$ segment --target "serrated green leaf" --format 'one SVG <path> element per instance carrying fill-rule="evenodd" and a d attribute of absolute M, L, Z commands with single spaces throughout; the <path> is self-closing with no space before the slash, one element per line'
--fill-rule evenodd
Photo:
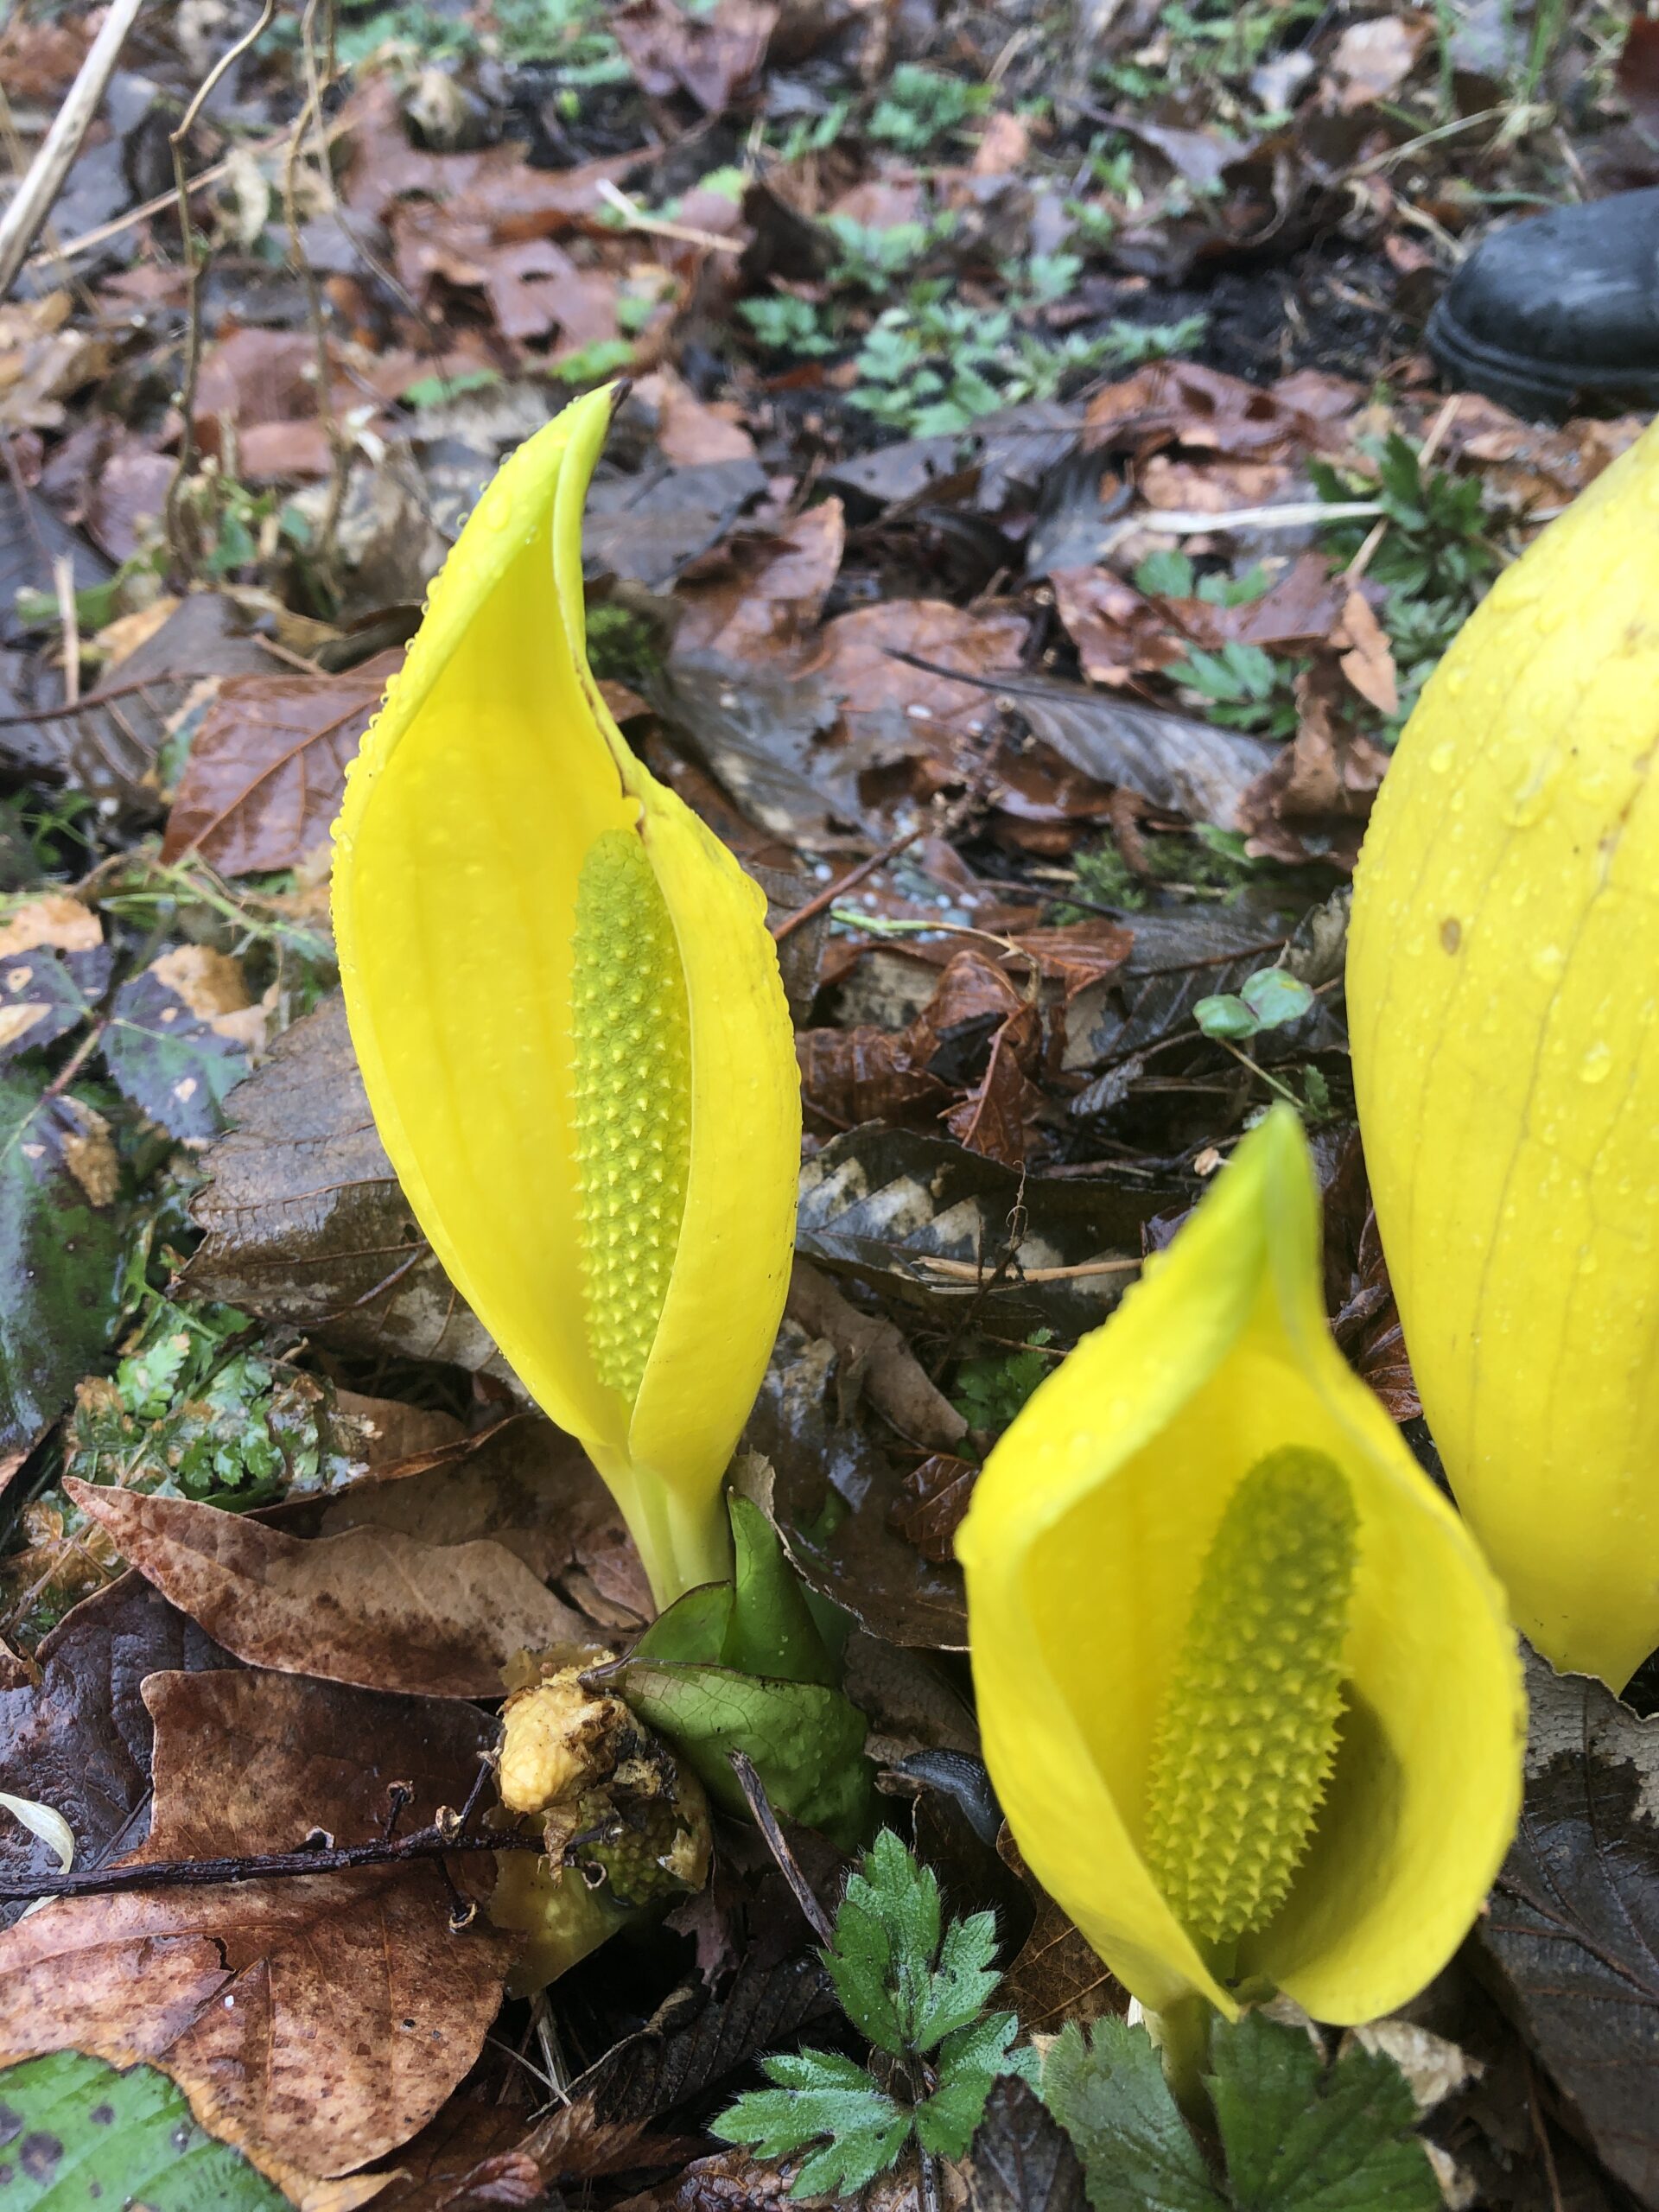
<path fill-rule="evenodd" d="M 785 1557 L 778 1534 L 765 1514 L 750 1500 L 734 1493 L 728 1498 L 735 1554 L 734 1592 L 722 1647 L 715 1656 L 728 1669 L 770 1679 L 835 1687 L 837 1671 L 813 1620 L 801 1583 Z"/>
<path fill-rule="evenodd" d="M 237 2152 L 206 2133 L 194 2121 L 181 2091 L 165 2075 L 142 2064 L 122 2073 L 103 2061 L 73 2050 L 60 2050 L 0 2070 L 0 2200 L 10 2212 L 49 2212 L 99 2202 L 114 2206 L 143 2204 L 152 2212 L 280 2212 L 289 2200 Z"/>
<path fill-rule="evenodd" d="M 723 2140 L 748 2144 L 762 2157 L 795 2156 L 821 2137 L 830 2140 L 798 2175 L 793 2194 L 803 2196 L 826 2190 L 855 2191 L 893 2162 L 910 2129 L 910 2113 L 877 2087 L 868 2071 L 839 2053 L 809 2050 L 767 2058 L 763 2068 L 778 2088 L 745 2094 L 712 2123 L 710 2131 Z"/>
<path fill-rule="evenodd" d="M 1442 2196 L 1423 2146 L 1411 2132 L 1417 2116 L 1412 2094 L 1397 2065 L 1382 2055 L 1352 2050 L 1327 2070 L 1303 2031 L 1251 2012 L 1232 2025 L 1217 2019 L 1211 2032 L 1210 2088 L 1227 2162 L 1230 2190 L 1238 2212 L 1435 2212 Z"/>
<path fill-rule="evenodd" d="M 931 1870 L 917 1863 L 893 1831 L 883 1829 L 849 1884 L 825 1962 L 848 2015 L 878 2045 L 899 2056 L 917 2044 L 919 2016 L 931 1996 L 935 1962 L 941 1942 L 942 1917 L 937 1882 Z M 871 2003 L 871 1976 L 880 1978 L 881 1999 Z"/>
<path fill-rule="evenodd" d="M 1018 2054 L 1012 2066 L 1007 2047 L 1020 2030 L 1016 2015 L 1002 2012 L 955 2031 L 941 2045 L 936 2063 L 938 2090 L 916 2107 L 914 2118 L 918 2137 L 925 2148 L 953 2158 L 964 2155 L 983 2114 L 991 2089 L 999 2074 L 1014 2069 L 1028 2077 L 1035 2053 Z"/>
<path fill-rule="evenodd" d="M 1096 2212 L 1224 2212 L 1224 2207 L 1166 2081 L 1159 2055 L 1145 2029 L 1107 2017 L 1096 2023 L 1090 2044 L 1075 2023 L 1068 2023 L 1045 2056 L 1041 2089 L 1044 2101 L 1076 2145 L 1085 2168 L 1090 2201 Z"/>
<path fill-rule="evenodd" d="M 944 2037 L 977 2020 L 1001 1980 L 993 1965 L 996 1947 L 995 1916 L 988 1910 L 950 1923 L 940 1945 L 938 1960 L 918 2002 L 913 2019 L 912 2039 L 916 2049 L 928 2052 Z"/>
<path fill-rule="evenodd" d="M 861 1750 L 868 1726 L 864 1715 L 837 1691 L 817 1684 L 763 1681 L 722 1667 L 641 1659 L 636 1656 L 606 1673 L 603 1679 L 685 1758 L 711 1796 L 724 1808 L 741 1815 L 747 1805 L 729 1765 L 728 1752 L 741 1750 L 753 1763 L 772 1805 L 781 1815 L 817 1829 L 843 1848 L 855 1847 L 870 1828 L 874 1808 L 874 1770 Z"/>

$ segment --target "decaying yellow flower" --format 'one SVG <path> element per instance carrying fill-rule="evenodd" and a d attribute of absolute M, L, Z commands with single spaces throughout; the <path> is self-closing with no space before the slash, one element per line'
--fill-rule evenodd
<path fill-rule="evenodd" d="M 1021 1853 L 1112 1969 L 1151 2012 L 1166 2015 L 1197 1996 L 1234 2013 L 1231 1984 L 1264 1976 L 1328 2022 L 1363 2021 L 1405 2001 L 1443 1965 L 1473 1921 L 1518 1814 L 1525 1719 L 1518 1660 L 1501 1592 L 1456 1516 L 1418 1467 L 1386 1413 L 1346 1366 L 1328 1332 L 1319 1294 L 1318 1200 L 1296 1117 L 1279 1108 L 1252 1134 L 1147 1280 L 1038 1391 L 990 1455 L 957 1544 L 968 1580 L 973 1666 L 986 1758 Z"/>
<path fill-rule="evenodd" d="M 1423 1406 L 1456 1495 L 1509 1590 L 1519 1625 L 1559 1668 L 1599 1674 L 1617 1690 L 1659 1640 L 1659 429 L 1650 429 L 1497 582 L 1440 664 L 1403 735 L 1370 825 L 1356 881 L 1347 976 L 1356 1088 L 1378 1222 Z"/>
<path fill-rule="evenodd" d="M 586 663 L 581 543 L 583 498 L 611 417 L 609 394 L 582 398 L 512 455 L 484 494 L 433 588 L 426 617 L 353 770 L 336 833 L 334 906 L 349 1021 L 375 1120 L 410 1204 L 448 1272 L 539 1404 L 582 1442 L 623 1507 L 660 1603 L 729 1571 L 729 1540 L 718 1487 L 766 1363 L 786 1289 L 798 1162 L 800 1103 L 791 1031 L 760 891 L 698 818 L 631 754 Z"/>

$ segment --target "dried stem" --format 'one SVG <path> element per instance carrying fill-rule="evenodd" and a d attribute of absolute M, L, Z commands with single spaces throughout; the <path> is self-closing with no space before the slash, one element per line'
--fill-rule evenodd
<path fill-rule="evenodd" d="M 451 1833 L 441 1821 L 401 1839 L 377 1840 L 359 1845 L 265 1854 L 242 1854 L 208 1859 L 143 1863 L 0 1883 L 0 1903 L 71 1896 L 122 1893 L 164 1888 L 207 1886 L 319 1875 L 377 1866 L 442 1861 L 448 1854 L 525 1850 L 545 1852 L 541 1837 Z"/>
<path fill-rule="evenodd" d="M 164 535 L 174 560 L 188 571 L 190 563 L 179 531 L 179 502 L 195 457 L 194 410 L 203 346 L 200 285 L 208 258 L 198 238 L 190 210 L 190 186 L 184 169 L 184 147 L 203 105 L 230 68 L 263 35 L 273 18 L 276 0 L 265 0 L 255 23 L 225 52 L 198 89 L 180 123 L 168 139 L 188 285 L 188 316 L 184 373 L 179 400 L 182 420 L 178 457 L 164 503 Z"/>

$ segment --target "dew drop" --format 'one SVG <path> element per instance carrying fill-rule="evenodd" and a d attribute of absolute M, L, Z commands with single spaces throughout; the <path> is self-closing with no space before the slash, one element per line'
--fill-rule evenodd
<path fill-rule="evenodd" d="M 1560 945 L 1551 944 L 1539 948 L 1534 952 L 1530 963 L 1534 973 L 1542 982 L 1552 983 L 1560 977 L 1566 965 L 1566 954 Z"/>
<path fill-rule="evenodd" d="M 1613 1055 L 1611 1047 L 1604 1041 L 1599 1041 L 1589 1048 L 1580 1063 L 1579 1073 L 1580 1080 L 1588 1084 L 1598 1084 L 1605 1080 L 1611 1072 Z"/>
<path fill-rule="evenodd" d="M 1444 741 L 1433 747 L 1427 757 L 1427 766 L 1435 774 L 1445 774 L 1452 767 L 1455 756 L 1455 747 L 1449 741 Z"/>

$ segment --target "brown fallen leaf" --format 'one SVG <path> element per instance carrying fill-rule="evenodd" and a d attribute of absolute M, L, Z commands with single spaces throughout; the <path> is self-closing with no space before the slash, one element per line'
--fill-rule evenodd
<path fill-rule="evenodd" d="M 269 1322 L 291 1322 L 327 1343 L 378 1351 L 389 1349 L 511 1378 L 490 1339 L 454 1290 L 414 1222 L 376 1131 L 347 1031 L 342 1000 L 337 994 L 283 1033 L 268 1061 L 235 1091 L 234 1128 L 204 1156 L 207 1180 L 194 1203 L 194 1217 L 207 1233 L 185 1272 L 190 1294 L 244 1306 Z"/>
<path fill-rule="evenodd" d="M 486 2206 L 537 2206 L 547 2203 L 560 2184 L 683 2161 L 696 2143 L 647 2135 L 647 2121 L 601 2121 L 587 2097 L 560 2105 L 532 2128 L 522 2110 L 455 2098 L 397 2157 L 395 2174 L 385 2193 L 376 2196 L 377 2212 L 482 2212 Z"/>
<path fill-rule="evenodd" d="M 369 1688 L 442 1698 L 467 1699 L 499 1694 L 502 1666 L 520 1649 L 596 1643 L 589 1624 L 558 1599 L 505 1547 L 486 1540 L 454 1546 L 430 1547 L 397 1530 L 363 1527 L 308 1541 L 238 1515 L 185 1500 L 90 1484 L 69 1478 L 64 1486 L 73 1500 L 109 1534 L 118 1552 L 227 1649 L 250 1664 Z"/>
<path fill-rule="evenodd" d="M 168 862 L 195 851 L 227 875 L 295 868 L 325 844 L 344 789 L 346 771 L 402 655 L 386 652 L 344 675 L 331 677 L 281 674 L 227 679 L 196 734 L 167 826 L 162 856 Z"/>
<path fill-rule="evenodd" d="M 1435 17 L 1427 12 L 1408 9 L 1349 25 L 1338 39 L 1327 64 L 1326 81 L 1338 108 L 1350 113 L 1393 95 L 1405 81 L 1435 32 Z"/>
<path fill-rule="evenodd" d="M 135 1845 L 144 1831 L 151 1787 L 151 1721 L 138 1692 L 144 1676 L 167 1669 L 194 1672 L 237 1663 L 138 1575 L 128 1574 L 77 1605 L 42 1642 L 37 1653 L 38 1685 L 22 1681 L 0 1693 L 0 1789 L 49 1805 L 67 1820 L 76 1839 L 76 1867 L 93 1870 Z M 0 1816 L 0 1878 L 9 1881 L 57 1872 L 58 1862 L 48 1848 L 9 1816 Z M 0 1907 L 8 1923 L 22 1915 L 21 1902 Z"/>
<path fill-rule="evenodd" d="M 740 410 L 730 402 L 713 404 L 702 400 L 672 368 L 665 365 L 633 382 L 632 404 L 656 416 L 658 444 L 669 461 L 680 466 L 757 456 L 753 439 L 741 423 Z"/>
<path fill-rule="evenodd" d="M 1023 1166 L 1027 1157 L 1033 1125 L 1045 1103 L 1044 1095 L 1028 1077 L 1040 1044 L 1040 1020 L 1037 1007 L 1025 1004 L 1008 1017 L 994 1038 L 985 1074 L 975 1090 L 944 1117 L 950 1134 L 965 1147 L 1011 1166 Z"/>
<path fill-rule="evenodd" d="M 976 1463 L 946 1453 L 934 1453 L 907 1473 L 888 1516 L 889 1524 L 912 1543 L 925 1558 L 941 1564 L 955 1560 L 954 1536 L 964 1516 L 981 1469 Z"/>
<path fill-rule="evenodd" d="M 363 1525 L 400 1532 L 429 1546 L 455 1546 L 487 1536 L 513 1553 L 541 1582 L 555 1582 L 564 1595 L 608 1632 L 642 1626 L 654 1611 L 641 1564 L 613 1497 L 575 1441 L 539 1414 L 518 1414 L 379 1471 L 379 1478 L 359 1483 L 338 1497 L 309 1504 L 296 1517 L 307 1524 L 297 1532 L 330 1535 Z"/>
<path fill-rule="evenodd" d="M 448 1895 L 433 1864 L 286 1879 L 60 1899 L 0 1935 L 0 2064 L 72 2046 L 123 2067 L 148 2062 L 179 2082 L 200 2123 L 302 2201 L 321 2177 L 346 2174 L 389 2152 L 423 2127 L 474 2063 L 499 2005 L 512 1942 L 483 1923 L 451 1933 Z M 464 1797 L 494 1724 L 466 1706 L 383 1696 L 289 1677 L 240 1671 L 149 1675 L 143 1694 L 156 1728 L 151 1835 L 128 1864 L 292 1849 L 316 1826 L 344 1845 L 380 1834 L 396 1781 L 414 1785 L 404 1820 L 412 1829 Z"/>
<path fill-rule="evenodd" d="M 688 92 L 707 115 L 719 116 L 750 87 L 760 69 L 780 11 L 770 0 L 722 0 L 702 16 L 689 16 L 666 0 L 629 0 L 629 4 L 613 11 L 608 28 L 626 56 L 640 90 L 652 99 L 664 99 L 679 92 Z"/>
<path fill-rule="evenodd" d="M 792 665 L 801 656 L 803 641 L 817 625 L 826 596 L 839 571 L 846 536 L 842 502 L 832 498 L 813 506 L 766 537 L 736 536 L 704 560 L 676 594 L 684 612 L 675 638 L 676 653 L 714 652 L 740 662 L 773 661 Z"/>
<path fill-rule="evenodd" d="M 1357 858 L 1363 827 L 1388 765 L 1389 755 L 1344 721 L 1335 671 L 1327 663 L 1300 677 L 1295 686 L 1300 718 L 1297 733 L 1243 794 L 1237 806 L 1237 825 L 1248 833 L 1249 852 L 1294 863 L 1317 858 L 1351 870 Z"/>
<path fill-rule="evenodd" d="M 953 1445 L 967 1433 L 967 1421 L 930 1379 L 901 1332 L 888 1319 L 861 1312 L 845 1299 L 827 1275 L 798 1255 L 793 1263 L 786 1313 L 815 1337 L 828 1339 L 849 1357 L 861 1361 L 864 1387 L 872 1402 L 904 1436 L 918 1444 Z"/>
<path fill-rule="evenodd" d="M 1389 640 L 1361 591 L 1351 588 L 1344 603 L 1340 630 L 1333 642 L 1341 643 L 1344 639 L 1350 649 L 1340 655 L 1339 666 L 1354 690 L 1386 716 L 1397 713 L 1399 706 L 1397 680 Z"/>
<path fill-rule="evenodd" d="M 1027 2033 L 1055 2032 L 1070 2019 L 1084 2026 L 1108 2013 L 1122 2017 L 1128 2012 L 1128 1996 L 1059 1905 L 1037 1884 L 1006 1825 L 997 1839 L 997 1853 L 1027 1885 L 1036 1903 L 1036 1916 L 1028 1936 L 1000 1985 L 999 2001 L 1015 2010 Z"/>

